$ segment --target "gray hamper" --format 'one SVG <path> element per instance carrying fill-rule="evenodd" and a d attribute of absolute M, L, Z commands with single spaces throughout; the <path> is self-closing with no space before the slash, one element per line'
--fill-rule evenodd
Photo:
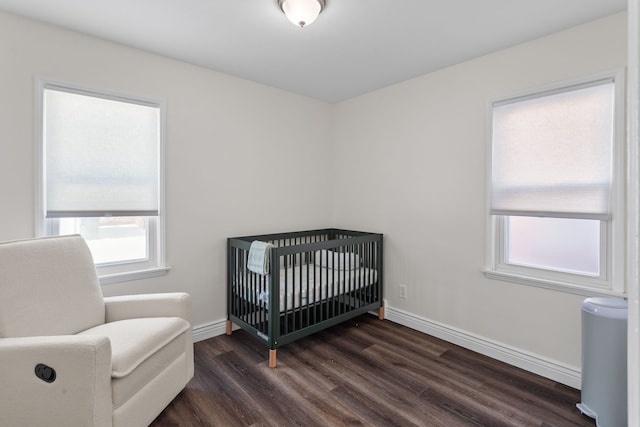
<path fill-rule="evenodd" d="M 594 418 L 598 427 L 627 427 L 627 301 L 620 298 L 587 298 L 582 304 L 582 402 L 577 405 L 578 409 L 584 414 Z"/>

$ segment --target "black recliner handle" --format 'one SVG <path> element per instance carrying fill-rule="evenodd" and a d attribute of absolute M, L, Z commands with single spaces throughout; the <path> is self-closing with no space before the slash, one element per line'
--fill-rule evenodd
<path fill-rule="evenodd" d="M 42 380 L 48 383 L 54 382 L 56 378 L 56 370 L 44 364 L 40 363 L 35 366 L 35 375 Z"/>

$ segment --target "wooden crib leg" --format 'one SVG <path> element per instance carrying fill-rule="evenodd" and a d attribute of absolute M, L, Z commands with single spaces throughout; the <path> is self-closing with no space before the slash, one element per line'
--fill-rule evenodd
<path fill-rule="evenodd" d="M 384 320 L 384 307 L 379 307 L 378 312 L 378 316 L 379 320 Z"/>
<path fill-rule="evenodd" d="M 226 325 L 226 335 L 231 335 L 232 333 L 232 322 L 229 320 L 227 320 Z"/>
<path fill-rule="evenodd" d="M 276 366 L 276 354 L 277 350 L 275 349 L 270 349 L 269 354 L 269 367 L 271 368 L 275 368 Z"/>

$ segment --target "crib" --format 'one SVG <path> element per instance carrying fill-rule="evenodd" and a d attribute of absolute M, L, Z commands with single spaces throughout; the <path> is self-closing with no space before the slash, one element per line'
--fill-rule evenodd
<path fill-rule="evenodd" d="M 269 367 L 276 367 L 276 348 L 367 312 L 376 311 L 380 319 L 384 319 L 383 294 L 383 244 L 382 234 L 337 229 L 326 229 L 231 238 L 227 238 L 227 335 L 231 335 L 234 324 L 246 331 L 269 347 Z M 271 244 L 268 274 L 263 275 L 252 272 L 247 267 L 249 250 L 254 239 Z"/>

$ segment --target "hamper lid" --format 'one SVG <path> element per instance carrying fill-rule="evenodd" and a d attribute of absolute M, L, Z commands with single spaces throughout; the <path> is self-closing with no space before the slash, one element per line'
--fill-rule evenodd
<path fill-rule="evenodd" d="M 621 298 L 609 297 L 595 297 L 593 298 L 588 298 L 583 301 L 582 306 L 583 311 L 591 313 L 598 316 L 616 319 L 627 319 L 628 304 L 627 300 Z"/>

